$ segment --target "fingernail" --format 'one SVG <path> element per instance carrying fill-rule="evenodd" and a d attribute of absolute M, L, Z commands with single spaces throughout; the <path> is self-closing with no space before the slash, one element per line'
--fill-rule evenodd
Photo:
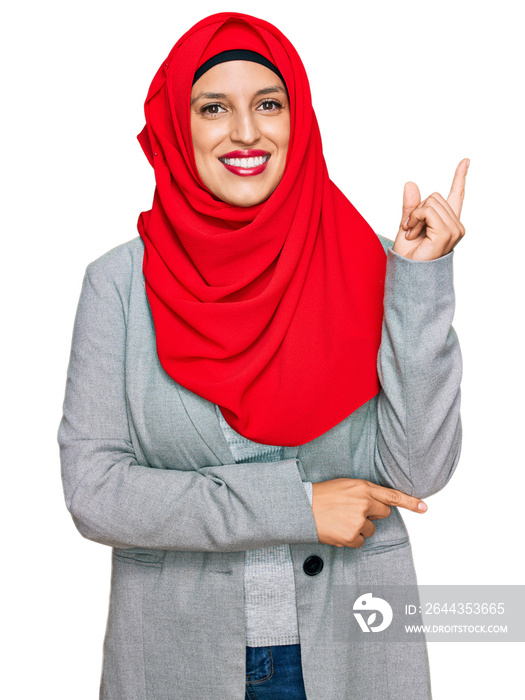
<path fill-rule="evenodd" d="M 408 229 L 405 234 L 405 238 L 408 238 L 411 231 L 411 229 Z"/>
<path fill-rule="evenodd" d="M 470 159 L 467 159 L 467 169 L 469 168 L 470 164 Z"/>
<path fill-rule="evenodd" d="M 427 510 L 427 506 L 424 502 L 420 502 L 418 505 L 418 510 L 424 512 Z"/>
<path fill-rule="evenodd" d="M 410 217 L 407 217 L 403 223 L 403 225 L 402 223 L 403 227 L 407 226 L 408 222 Z"/>

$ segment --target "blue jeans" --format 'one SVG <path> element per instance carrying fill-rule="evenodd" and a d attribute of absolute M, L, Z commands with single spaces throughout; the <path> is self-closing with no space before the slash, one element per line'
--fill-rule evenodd
<path fill-rule="evenodd" d="M 294 645 L 282 645 L 267 647 L 246 647 L 246 691 L 245 700 L 307 700 L 304 687 L 301 664 L 300 644 Z"/>

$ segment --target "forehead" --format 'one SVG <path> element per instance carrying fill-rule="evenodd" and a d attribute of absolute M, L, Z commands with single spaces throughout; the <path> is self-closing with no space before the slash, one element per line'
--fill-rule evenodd
<path fill-rule="evenodd" d="M 192 87 L 191 95 L 192 99 L 204 92 L 219 92 L 227 94 L 250 92 L 254 93 L 263 88 L 274 86 L 278 89 L 285 90 L 285 86 L 277 74 L 263 65 L 249 61 L 237 60 L 217 64 L 201 76 Z"/>

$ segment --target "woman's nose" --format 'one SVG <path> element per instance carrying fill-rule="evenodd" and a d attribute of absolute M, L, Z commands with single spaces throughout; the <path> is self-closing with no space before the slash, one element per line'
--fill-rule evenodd
<path fill-rule="evenodd" d="M 240 142 L 244 144 L 253 144 L 260 138 L 260 134 L 255 116 L 249 111 L 242 111 L 235 114 L 232 127 L 231 137 L 232 141 Z"/>

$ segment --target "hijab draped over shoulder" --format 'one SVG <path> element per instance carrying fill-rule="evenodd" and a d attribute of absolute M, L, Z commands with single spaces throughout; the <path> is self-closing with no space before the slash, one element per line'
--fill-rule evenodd
<path fill-rule="evenodd" d="M 376 361 L 381 335 L 386 258 L 379 239 L 350 202 L 329 179 L 305 69 L 294 47 L 279 30 L 264 20 L 238 13 L 219 13 L 201 20 L 178 41 L 153 79 L 145 104 L 146 125 L 138 139 L 155 172 L 156 186 L 152 209 L 140 215 L 138 228 L 145 245 L 143 272 L 155 328 L 158 357 L 166 373 L 181 385 L 217 405 L 232 428 L 257 443 L 283 445 L 301 445 L 331 429 L 379 391 Z M 210 58 L 222 52 L 237 49 L 256 52 L 272 63 L 283 77 L 290 100 L 291 130 L 286 166 L 281 182 L 267 200 L 252 207 L 240 207 L 220 201 L 203 185 L 196 168 L 190 129 L 190 95 L 195 72 Z"/>

